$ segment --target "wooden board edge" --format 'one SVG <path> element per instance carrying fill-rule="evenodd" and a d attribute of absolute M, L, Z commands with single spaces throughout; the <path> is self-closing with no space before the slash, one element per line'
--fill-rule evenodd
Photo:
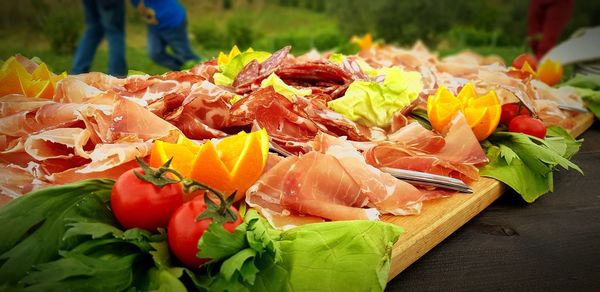
<path fill-rule="evenodd" d="M 584 132 L 592 126 L 595 120 L 594 114 L 590 113 L 579 114 L 575 119 L 575 125 L 571 130 L 570 128 L 569 132 L 573 137 L 577 137 L 584 133 Z"/>
<path fill-rule="evenodd" d="M 494 182 L 484 189 L 482 195 L 472 197 L 465 201 L 457 208 L 445 214 L 431 225 L 410 238 L 410 240 L 402 242 L 402 236 L 400 237 L 398 245 L 395 245 L 392 251 L 392 261 L 388 281 L 392 279 L 438 244 L 487 207 L 503 194 L 507 187 L 504 184 L 489 178 L 482 177 L 481 180 L 493 180 Z"/>

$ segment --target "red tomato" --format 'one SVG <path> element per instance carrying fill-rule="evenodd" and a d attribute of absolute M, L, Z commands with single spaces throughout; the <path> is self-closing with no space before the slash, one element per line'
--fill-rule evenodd
<path fill-rule="evenodd" d="M 168 243 L 171 251 L 186 267 L 195 268 L 208 261 L 207 259 L 201 259 L 195 256 L 199 252 L 197 244 L 200 238 L 208 228 L 213 219 L 207 218 L 196 222 L 196 217 L 204 211 L 206 206 L 201 195 L 194 199 L 185 203 L 177 209 L 171 218 L 168 227 Z M 222 226 L 231 233 L 242 221 L 238 211 L 234 207 L 230 207 L 238 217 L 235 222 L 227 222 Z"/>
<path fill-rule="evenodd" d="M 507 129 L 511 132 L 517 132 L 526 134 L 540 138 L 544 140 L 546 133 L 546 128 L 542 121 L 538 119 L 533 118 L 527 115 L 520 115 L 512 119 Z"/>
<path fill-rule="evenodd" d="M 525 115 L 529 116 L 530 114 L 529 110 L 524 106 L 522 104 L 519 111 L 519 103 L 510 103 L 502 105 L 501 112 L 501 116 L 500 121 L 502 124 L 509 125 L 510 121 L 515 117 L 519 115 Z"/>
<path fill-rule="evenodd" d="M 524 80 L 531 77 L 533 75 L 530 73 L 525 71 L 510 69 L 506 74 L 510 77 L 518 79 Z"/>
<path fill-rule="evenodd" d="M 532 55 L 527 53 L 523 53 L 516 57 L 513 61 L 512 66 L 515 68 L 521 69 L 525 63 L 523 62 L 527 62 L 535 72 L 536 68 L 537 70 L 537 59 Z"/>
<path fill-rule="evenodd" d="M 134 171 L 144 174 L 142 168 L 137 168 L 123 173 L 114 184 L 111 195 L 111 207 L 118 221 L 126 228 L 132 228 L 136 227 L 155 232 L 158 227 L 167 227 L 170 218 L 173 213 L 183 202 L 183 193 L 180 185 L 176 183 L 166 185 L 160 188 L 149 182 L 141 180 L 135 175 Z"/>

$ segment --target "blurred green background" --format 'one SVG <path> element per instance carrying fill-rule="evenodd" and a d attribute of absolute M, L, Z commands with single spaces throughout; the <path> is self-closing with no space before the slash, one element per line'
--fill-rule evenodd
<path fill-rule="evenodd" d="M 252 45 L 255 49 L 272 51 L 289 44 L 293 46 L 293 53 L 298 54 L 314 48 L 321 50 L 344 47 L 350 36 L 371 32 L 376 38 L 408 47 L 421 38 L 430 48 L 444 55 L 468 48 L 482 54 L 498 54 L 508 62 L 517 55 L 526 50 L 527 13 L 529 1 L 521 0 L 474 0 L 468 1 L 446 0 L 214 0 L 181 0 L 187 10 L 188 20 L 188 29 L 195 51 L 205 59 L 213 58 L 220 50 L 228 51 L 234 43 L 244 49 Z M 84 27 L 80 0 L 21 0 L 17 1 L 4 1 L 0 7 L 0 12 L 4 17 L 0 18 L 0 59 L 5 59 L 17 53 L 30 57 L 37 56 L 49 64 L 54 71 L 61 72 L 70 68 L 72 54 Z M 153 63 L 146 54 L 146 27 L 129 2 L 127 8 L 127 58 L 129 69 L 155 74 L 164 73 L 166 69 Z M 574 14 L 562 38 L 566 38 L 579 27 L 600 25 L 600 1 L 580 1 L 576 2 Z M 97 71 L 106 71 L 107 61 L 107 46 L 104 41 L 97 53 L 92 70 Z"/>

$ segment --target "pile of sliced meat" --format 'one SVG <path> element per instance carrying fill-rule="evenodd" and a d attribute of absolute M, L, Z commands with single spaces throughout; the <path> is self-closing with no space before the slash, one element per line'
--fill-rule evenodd
<path fill-rule="evenodd" d="M 331 62 L 323 55 L 312 53 L 297 57 L 290 55 L 288 46 L 276 52 L 263 62 L 252 61 L 243 68 L 230 86 L 217 86 L 212 76 L 220 70 L 216 60 L 205 62 L 188 71 L 170 72 L 157 76 L 137 75 L 119 79 L 100 73 L 92 73 L 70 76 L 59 81 L 52 100 L 15 95 L 0 96 L 0 190 L 5 201 L 40 187 L 92 178 L 114 178 L 135 165 L 135 158 L 148 156 L 154 140 L 176 141 L 179 135 L 198 140 L 224 137 L 242 131 L 266 128 L 272 143 L 296 155 L 283 158 L 272 155 L 263 175 L 247 194 L 247 203 L 262 212 L 274 226 L 282 228 L 326 220 L 376 219 L 383 213 L 398 215 L 419 214 L 423 201 L 452 195 L 450 191 L 415 186 L 384 173 L 378 168 L 387 167 L 419 171 L 457 178 L 469 183 L 479 179 L 477 167 L 487 163 L 487 158 L 463 117 L 459 114 L 444 132 L 438 133 L 426 129 L 405 115 L 414 107 L 419 107 L 441 84 L 456 92 L 469 80 L 481 91 L 495 89 L 504 102 L 520 99 L 533 108 L 546 123 L 567 124 L 572 114 L 558 109 L 558 103 L 581 104 L 581 100 L 572 92 L 552 88 L 533 80 L 522 80 L 509 77 L 505 66 L 472 54 L 463 54 L 440 60 L 421 45 L 409 50 L 392 47 L 375 47 L 346 58 L 341 64 Z M 361 125 L 330 109 L 326 103 L 342 96 L 354 80 L 384 82 L 378 78 L 371 78 L 359 67 L 359 60 L 373 67 L 396 66 L 421 73 L 425 88 L 417 101 L 395 115 L 391 127 L 386 129 Z M 274 73 L 287 85 L 310 90 L 311 94 L 290 99 L 279 93 L 272 86 L 261 88 L 261 81 Z M 28 71 L 33 72 L 37 64 L 20 57 Z"/>

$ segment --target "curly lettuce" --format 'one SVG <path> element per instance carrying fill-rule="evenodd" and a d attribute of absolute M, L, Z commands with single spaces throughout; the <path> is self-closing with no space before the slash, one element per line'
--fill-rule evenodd
<path fill-rule="evenodd" d="M 404 108 L 417 98 L 423 87 L 421 76 L 418 72 L 407 72 L 397 67 L 384 68 L 378 69 L 368 75 L 385 76 L 382 83 L 358 80 L 353 82 L 346 91 L 345 95 L 335 100 L 329 102 L 328 106 L 335 111 L 345 116 L 349 119 L 367 126 L 374 126 L 385 128 L 390 126 L 394 113 Z"/>

